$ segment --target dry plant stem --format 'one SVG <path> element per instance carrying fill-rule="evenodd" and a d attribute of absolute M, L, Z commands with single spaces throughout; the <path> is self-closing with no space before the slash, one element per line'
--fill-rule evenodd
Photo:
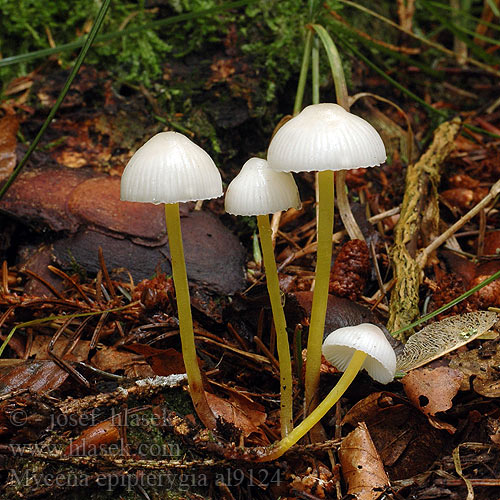
<path fill-rule="evenodd" d="M 214 430 L 216 426 L 216 420 L 207 402 L 197 358 L 194 338 L 190 299 L 184 255 L 180 223 L 179 204 L 165 204 L 166 223 L 170 250 L 172 271 L 176 295 L 182 352 L 184 362 L 189 385 L 189 390 L 194 407 L 200 419 L 208 429 Z"/>
<path fill-rule="evenodd" d="M 272 233 L 268 215 L 258 215 L 257 219 L 264 263 L 266 275 L 267 288 L 270 300 L 276 333 L 278 354 L 280 373 L 280 395 L 281 399 L 280 406 L 281 433 L 282 437 L 286 437 L 293 428 L 293 404 L 292 394 L 293 384 L 290 351 L 285 317 L 281 302 L 281 295 L 271 235 Z"/>
<path fill-rule="evenodd" d="M 419 257 L 418 261 L 421 266 L 425 265 L 428 256 L 447 240 L 457 231 L 489 204 L 493 201 L 494 198 L 500 194 L 500 179 L 491 188 L 489 193 L 476 205 L 468 212 L 461 217 L 456 223 L 451 226 L 423 250 Z"/>
<path fill-rule="evenodd" d="M 337 206 L 344 226 L 351 240 L 354 239 L 365 241 L 364 236 L 355 220 L 351 210 L 347 194 L 345 178 L 346 179 L 346 170 L 341 170 L 336 173 L 336 184 Z"/>
<path fill-rule="evenodd" d="M 409 165 L 406 177 L 406 186 L 399 220 L 394 229 L 394 245 L 391 253 L 393 272 L 397 279 L 391 294 L 389 319 L 387 327 L 389 331 L 394 332 L 411 323 L 414 318 L 419 315 L 419 290 L 422 268 L 417 260 L 417 241 L 422 232 L 425 236 L 436 235 L 439 220 L 438 199 L 439 170 L 442 163 L 454 148 L 454 140 L 460 129 L 460 119 L 455 119 L 441 125 L 436 129 L 432 144 L 416 163 Z M 396 338 L 405 341 L 407 336 L 401 335 Z"/>
<path fill-rule="evenodd" d="M 275 445 L 266 453 L 256 460 L 259 462 L 274 460 L 282 456 L 287 450 L 301 439 L 305 434 L 311 430 L 342 396 L 354 379 L 361 368 L 366 358 L 366 353 L 356 350 L 345 372 L 330 392 L 320 404 L 285 438 L 280 441 Z"/>
<path fill-rule="evenodd" d="M 319 187 L 319 202 L 317 248 L 317 258 L 315 275 L 316 279 L 312 302 L 312 307 L 307 349 L 307 359 L 305 377 L 305 400 L 307 412 L 314 408 L 317 400 L 317 392 L 319 383 L 321 359 L 321 350 L 323 338 L 325 318 L 327 307 L 332 249 L 332 239 L 334 212 L 334 172 L 327 170 L 318 173 Z"/>

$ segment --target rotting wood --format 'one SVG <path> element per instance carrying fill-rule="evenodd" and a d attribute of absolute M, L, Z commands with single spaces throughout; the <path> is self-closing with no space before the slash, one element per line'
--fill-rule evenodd
<path fill-rule="evenodd" d="M 394 244 L 391 254 L 394 275 L 396 282 L 391 294 L 388 326 L 389 331 L 396 331 L 408 324 L 419 314 L 418 302 L 422 268 L 416 260 L 418 238 L 423 235 L 425 240 L 432 240 L 437 234 L 439 222 L 438 191 L 440 176 L 440 167 L 454 148 L 454 141 L 460 129 L 461 123 L 459 117 L 444 123 L 436 129 L 432 143 L 428 149 L 416 163 L 409 165 L 406 177 L 406 187 L 401 209 L 400 218 L 394 229 Z M 404 341 L 412 331 L 402 333 L 398 338 Z"/>

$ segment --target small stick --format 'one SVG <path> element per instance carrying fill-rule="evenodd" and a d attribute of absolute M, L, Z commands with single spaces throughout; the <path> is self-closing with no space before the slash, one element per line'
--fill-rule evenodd
<path fill-rule="evenodd" d="M 430 254 L 434 251 L 450 237 L 470 220 L 493 200 L 496 196 L 500 194 L 500 180 L 498 180 L 491 188 L 489 193 L 476 205 L 443 233 L 424 249 L 420 254 L 417 260 L 420 266 L 424 266 Z"/>

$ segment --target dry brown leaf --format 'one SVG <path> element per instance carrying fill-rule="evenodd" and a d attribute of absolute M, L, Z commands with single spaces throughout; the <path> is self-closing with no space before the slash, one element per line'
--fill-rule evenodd
<path fill-rule="evenodd" d="M 89 455 L 93 456 L 98 455 L 101 451 L 106 452 L 110 450 L 109 445 L 118 442 L 120 435 L 118 425 L 119 423 L 117 418 L 113 418 L 104 421 L 85 429 L 80 436 L 71 442 L 66 448 L 63 453 L 64 455 L 75 456 Z"/>
<path fill-rule="evenodd" d="M 16 136 L 19 126 L 19 122 L 15 115 L 11 114 L 7 114 L 0 119 L 0 181 L 7 178 L 13 170 L 16 164 L 16 144 L 17 146 Z"/>
<path fill-rule="evenodd" d="M 485 255 L 500 255 L 500 231 L 493 231 L 485 234 L 484 244 L 484 248 L 483 250 Z"/>
<path fill-rule="evenodd" d="M 178 374 L 186 372 L 184 364 L 183 357 L 181 353 L 172 348 L 164 349 L 159 349 L 149 346 L 141 344 L 132 344 L 125 347 L 130 351 L 143 355 L 155 374 L 161 376 L 167 376 L 173 374 Z"/>
<path fill-rule="evenodd" d="M 37 361 L 28 360 L 19 364 L 15 364 L 11 366 L 3 366 L 0 370 L 0 396 L 19 389 L 27 388 L 34 393 L 47 393 L 58 388 L 62 385 L 69 375 L 66 371 L 58 367 L 54 362 L 41 360 Z"/>
<path fill-rule="evenodd" d="M 225 399 L 210 393 L 206 393 L 208 403 L 216 417 L 220 417 L 229 423 L 233 425 L 242 432 L 243 437 L 247 437 L 253 433 L 257 433 L 261 438 L 265 438 L 264 434 L 257 426 L 266 421 L 266 414 L 262 411 L 262 407 L 256 403 L 252 402 L 253 407 L 233 397 L 232 400 Z"/>
<path fill-rule="evenodd" d="M 374 500 L 379 498 L 385 487 L 389 486 L 389 480 L 385 472 L 383 463 L 372 440 L 366 424 L 362 421 L 356 429 L 349 434 L 342 442 L 339 451 L 339 457 L 342 469 L 343 476 L 348 485 L 348 493 L 354 496 L 359 500 Z"/>
<path fill-rule="evenodd" d="M 402 380 L 402 382 L 405 392 L 412 403 L 426 415 L 434 416 L 439 412 L 444 412 L 452 407 L 452 399 L 457 394 L 460 387 L 463 376 L 462 372 L 458 370 L 444 366 L 440 366 L 435 368 L 428 367 L 424 367 L 410 371 Z"/>
<path fill-rule="evenodd" d="M 143 355 L 124 351 L 112 347 L 108 347 L 98 351 L 92 359 L 91 358 L 92 365 L 101 370 L 113 373 L 120 371 L 129 377 L 135 377 L 144 378 L 154 376 L 155 374 L 150 366 L 145 360 Z"/>
<path fill-rule="evenodd" d="M 385 392 L 374 393 L 354 405 L 344 418 L 341 424 L 355 427 L 361 422 L 366 422 L 368 429 L 382 460 L 392 479 L 405 479 L 427 470 L 442 451 L 444 444 L 444 436 L 430 425 L 427 418 L 406 400 L 395 394 L 384 391 Z"/>
<path fill-rule="evenodd" d="M 64 354 L 66 349 L 70 347 L 73 339 L 67 338 L 59 338 L 54 345 L 53 351 L 57 356 L 70 361 L 83 361 L 87 359 L 90 348 L 90 342 L 88 341 L 80 340 L 70 354 Z M 34 338 L 33 343 L 30 350 L 29 357 L 34 357 L 39 360 L 51 359 L 48 353 L 48 346 L 53 337 L 45 335 L 37 334 Z"/>

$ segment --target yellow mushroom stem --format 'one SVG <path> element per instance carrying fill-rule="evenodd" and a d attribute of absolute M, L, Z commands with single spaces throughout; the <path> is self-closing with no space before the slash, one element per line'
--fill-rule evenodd
<path fill-rule="evenodd" d="M 278 354 L 280 370 L 280 406 L 281 434 L 282 438 L 288 435 L 293 429 L 293 384 L 290 351 L 285 317 L 281 301 L 281 297 L 277 270 L 272 241 L 272 233 L 268 215 L 258 215 L 257 219 L 259 231 L 266 276 L 267 287 L 270 300 L 276 333 Z"/>
<path fill-rule="evenodd" d="M 268 452 L 258 457 L 256 461 L 261 462 L 274 460 L 282 456 L 288 449 L 299 441 L 305 434 L 311 430 L 342 396 L 350 385 L 360 370 L 367 355 L 361 351 L 355 351 L 348 366 L 339 381 L 321 403 L 296 427 L 284 438 L 270 448 Z"/>
<path fill-rule="evenodd" d="M 168 236 L 172 271 L 176 295 L 182 353 L 189 386 L 189 390 L 195 410 L 203 424 L 209 429 L 214 430 L 216 426 L 216 419 L 208 404 L 197 359 L 192 320 L 189 290 L 184 255 L 180 221 L 179 207 L 178 203 L 165 204 L 166 225 Z"/>
<path fill-rule="evenodd" d="M 311 316 L 307 347 L 307 357 L 305 377 L 305 404 L 306 414 L 314 409 L 317 403 L 317 393 L 320 375 L 321 357 L 325 319 L 327 309 L 331 262 L 332 256 L 332 240 L 334 213 L 334 174 L 332 170 L 318 172 L 319 195 L 318 200 L 317 256 L 315 276 L 315 285 L 313 294 Z"/>

